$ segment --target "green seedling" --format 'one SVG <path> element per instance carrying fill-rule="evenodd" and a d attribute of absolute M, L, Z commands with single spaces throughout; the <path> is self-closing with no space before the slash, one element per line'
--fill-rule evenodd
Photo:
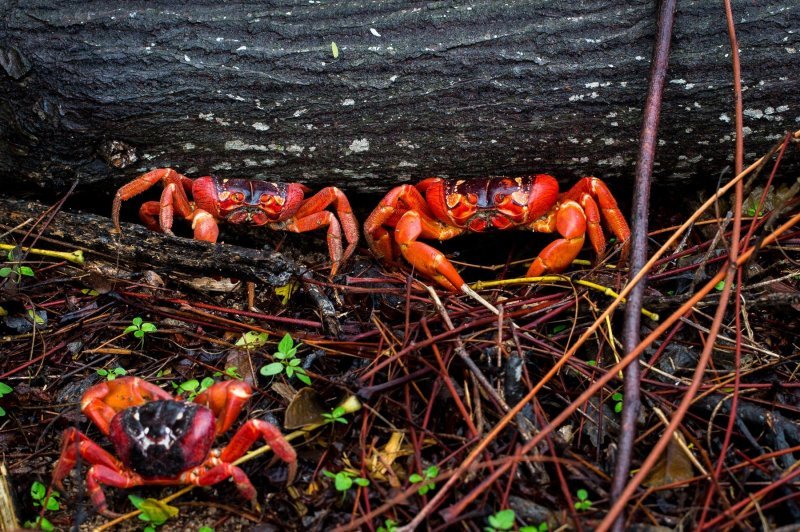
<path fill-rule="evenodd" d="M 290 378 L 294 376 L 306 385 L 311 385 L 311 380 L 305 369 L 300 366 L 301 360 L 295 356 L 300 344 L 295 345 L 291 337 L 287 332 L 278 345 L 278 351 L 274 353 L 275 361 L 260 368 L 260 373 L 265 376 L 270 376 L 277 375 L 284 372 Z"/>
<path fill-rule="evenodd" d="M 409 476 L 409 480 L 412 484 L 423 483 L 423 484 L 419 489 L 419 494 L 424 495 L 430 491 L 434 490 L 436 487 L 435 482 L 431 481 L 439 475 L 439 468 L 436 466 L 430 466 L 423 472 L 425 476 L 415 473 Z"/>
<path fill-rule="evenodd" d="M 323 469 L 323 473 L 326 477 L 334 479 L 334 483 L 336 490 L 345 493 L 355 484 L 362 487 L 366 487 L 370 484 L 369 480 L 363 477 L 358 476 L 354 473 L 349 471 L 343 470 L 337 473 L 333 473 Z"/>
<path fill-rule="evenodd" d="M 484 528 L 484 532 L 493 532 L 511 530 L 514 528 L 515 520 L 515 511 L 512 509 L 504 509 L 506 510 L 501 510 L 488 517 L 489 526 Z"/>
<path fill-rule="evenodd" d="M 31 485 L 30 493 L 35 507 L 42 507 L 46 510 L 55 511 L 60 509 L 60 505 L 58 501 L 60 494 L 53 489 L 48 497 L 47 492 L 47 486 L 40 482 L 36 481 Z M 55 529 L 53 525 L 49 520 L 42 516 L 33 521 L 26 521 L 23 526 L 32 529 L 39 529 L 50 532 Z"/>
<path fill-rule="evenodd" d="M 377 532 L 396 532 L 398 524 L 397 522 L 391 519 L 387 519 L 384 521 L 384 525 L 377 528 Z"/>
<path fill-rule="evenodd" d="M 145 335 L 157 331 L 157 326 L 149 322 L 144 322 L 142 318 L 138 316 L 132 319 L 132 324 L 127 327 L 124 331 L 123 334 L 133 333 L 134 337 L 143 340 Z"/>
<path fill-rule="evenodd" d="M 179 513 L 179 509 L 158 500 L 151 498 L 146 499 L 133 495 L 129 495 L 129 499 L 136 508 L 142 512 L 139 515 L 139 519 L 150 524 L 144 528 L 145 532 L 154 532 L 156 526 L 162 525 L 169 519 L 175 516 Z"/>
<path fill-rule="evenodd" d="M 49 496 L 47 496 L 47 486 L 36 480 L 31 487 L 30 493 L 33 500 L 33 505 L 37 507 L 43 507 L 47 510 L 55 511 L 60 509 L 60 505 L 57 499 L 60 495 L 58 491 L 52 490 Z"/>
<path fill-rule="evenodd" d="M 242 380 L 242 376 L 239 374 L 239 370 L 234 366 L 225 368 L 224 372 L 215 372 L 212 377 L 220 377 L 224 376 L 236 380 Z"/>
<path fill-rule="evenodd" d="M 13 388 L 2 382 L 0 382 L 0 398 L 13 392 Z M 6 410 L 2 407 L 0 407 L 0 417 L 6 416 Z"/>
<path fill-rule="evenodd" d="M 587 511 L 591 509 L 592 505 L 592 501 L 588 497 L 588 491 L 584 489 L 579 489 L 576 493 L 577 500 L 574 504 L 575 509 L 579 511 Z"/>
<path fill-rule="evenodd" d="M 622 412 L 623 406 L 623 393 L 619 392 L 615 392 L 612 396 L 612 400 L 614 401 L 614 412 L 618 414 Z"/>
<path fill-rule="evenodd" d="M 268 333 L 264 332 L 247 331 L 236 341 L 235 346 L 248 350 L 256 349 L 264 346 L 268 339 Z"/>
<path fill-rule="evenodd" d="M 206 390 L 216 382 L 212 377 L 207 377 L 199 381 L 196 379 L 191 379 L 179 384 L 173 382 L 172 385 L 177 394 L 184 397 L 191 402 L 194 398 L 199 394 Z"/>
<path fill-rule="evenodd" d="M 111 370 L 107 370 L 102 368 L 96 370 L 96 372 L 99 376 L 104 377 L 108 381 L 113 381 L 118 377 L 123 376 L 127 373 L 125 369 L 121 367 L 116 367 Z"/>
<path fill-rule="evenodd" d="M 321 414 L 326 423 L 338 423 L 347 424 L 348 422 L 344 416 L 346 412 L 344 408 L 340 406 L 335 408 L 328 413 L 323 413 Z"/>

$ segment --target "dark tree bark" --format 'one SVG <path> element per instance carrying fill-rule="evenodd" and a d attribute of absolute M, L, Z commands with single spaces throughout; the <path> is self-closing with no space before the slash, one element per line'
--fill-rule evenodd
<path fill-rule="evenodd" d="M 7 185 L 60 190 L 77 177 L 81 187 L 105 201 L 122 182 L 147 169 L 170 165 L 194 177 L 204 173 L 301 181 L 316 186 L 334 183 L 354 192 L 382 191 L 392 184 L 435 174 L 466 176 L 551 172 L 568 179 L 592 173 L 609 179 L 629 176 L 633 169 L 655 24 L 655 2 L 603 0 L 584 2 L 544 0 L 409 3 L 405 1 L 312 3 L 305 0 L 266 5 L 262 2 L 127 2 L 124 9 L 109 1 L 7 0 L 0 9 L 0 122 L 0 176 Z M 733 151 L 731 70 L 723 10 L 719 1 L 680 1 L 663 114 L 656 177 L 662 179 L 705 175 L 714 181 Z M 761 153 L 786 130 L 798 127 L 797 75 L 800 70 L 800 5 L 785 0 L 733 1 L 742 53 L 748 160 Z"/>

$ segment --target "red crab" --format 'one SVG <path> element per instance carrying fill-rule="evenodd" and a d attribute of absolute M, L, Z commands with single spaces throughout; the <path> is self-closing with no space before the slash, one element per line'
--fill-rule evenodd
<path fill-rule="evenodd" d="M 223 220 L 233 224 L 264 225 L 274 230 L 284 230 L 298 233 L 315 230 L 327 226 L 327 239 L 330 257 L 332 261 L 331 275 L 335 275 L 339 267 L 353 252 L 358 240 L 358 225 L 346 196 L 337 187 L 326 187 L 308 199 L 303 198 L 311 189 L 298 183 L 284 183 L 250 179 L 223 179 L 212 176 L 205 176 L 193 180 L 169 168 L 161 168 L 145 173 L 120 188 L 117 192 L 113 203 L 112 216 L 116 229 L 120 231 L 119 214 L 121 203 L 147 190 L 159 182 L 163 182 L 163 190 L 160 201 L 150 201 L 143 203 L 138 214 L 148 228 L 170 234 L 175 213 L 191 222 L 195 239 L 212 242 L 216 242 L 219 233 L 218 222 Z M 342 252 L 342 231 L 348 246 Z M 326 208 L 334 205 L 338 217 Z"/>
<path fill-rule="evenodd" d="M 399 252 L 419 271 L 450 290 L 468 291 L 468 287 L 447 258 L 435 248 L 417 240 L 421 238 L 444 240 L 469 232 L 514 229 L 551 233 L 556 231 L 561 237 L 543 249 L 528 270 L 527 276 L 538 276 L 548 272 L 560 272 L 566 269 L 583 247 L 586 232 L 598 257 L 604 254 L 606 241 L 600 224 L 601 220 L 620 241 L 626 242 L 630 235 L 630 230 L 610 191 L 600 179 L 586 176 L 565 193 L 560 194 L 556 179 L 550 175 L 540 174 L 516 178 L 496 177 L 461 180 L 447 180 L 437 177 L 428 178 L 414 186 L 402 185 L 391 190 L 367 219 L 364 226 L 365 237 L 373 253 L 379 258 L 388 262 L 395 262 Z M 394 227 L 394 236 L 388 231 Z"/>
<path fill-rule="evenodd" d="M 79 455 L 90 467 L 86 477 L 87 490 L 94 505 L 101 513 L 109 514 L 101 484 L 122 488 L 144 485 L 174 485 L 191 484 L 205 487 L 231 477 L 242 495 L 255 504 L 256 492 L 244 471 L 230 463 L 241 457 L 260 436 L 271 446 L 276 455 L 289 464 L 289 480 L 293 479 L 296 467 L 296 452 L 275 426 L 262 420 L 251 419 L 241 426 L 224 449 L 211 449 L 214 439 L 229 429 L 252 393 L 250 386 L 242 381 L 233 380 L 216 383 L 189 402 L 174 398 L 159 387 L 136 377 L 125 377 L 93 386 L 84 393 L 80 408 L 113 444 L 115 453 L 111 454 L 74 427 L 67 429 L 64 434 L 61 454 L 53 474 L 54 481 L 60 488 L 62 479 L 75 467 Z"/>

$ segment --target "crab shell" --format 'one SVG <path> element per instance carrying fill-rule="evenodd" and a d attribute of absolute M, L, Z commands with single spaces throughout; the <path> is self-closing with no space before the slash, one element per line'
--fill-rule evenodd
<path fill-rule="evenodd" d="M 235 224 L 244 224 L 258 226 L 284 221 L 294 216 L 302 204 L 305 194 L 310 189 L 297 183 L 283 183 L 241 178 L 223 179 L 213 176 L 206 176 L 194 180 L 192 187 L 192 195 L 198 208 L 210 213 L 214 217 Z"/>
<path fill-rule="evenodd" d="M 114 446 L 116 456 L 122 460 L 123 464 L 145 478 L 172 477 L 205 461 L 211 449 L 215 436 L 215 418 L 211 410 L 201 405 L 179 401 L 167 400 L 157 400 L 123 410 L 116 414 L 110 423 L 109 438 Z"/>

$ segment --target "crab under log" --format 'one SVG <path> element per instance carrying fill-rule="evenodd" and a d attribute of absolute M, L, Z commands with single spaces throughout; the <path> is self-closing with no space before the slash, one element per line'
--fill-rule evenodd
<path fill-rule="evenodd" d="M 229 429 L 252 394 L 251 386 L 239 380 L 217 382 L 189 402 L 174 398 L 159 387 L 136 377 L 124 377 L 94 385 L 83 394 L 80 408 L 113 444 L 115 453 L 111 454 L 74 427 L 65 430 L 61 454 L 52 478 L 58 487 L 76 464 L 79 455 L 90 466 L 85 480 L 90 499 L 101 514 L 110 515 L 101 485 L 127 488 L 143 485 L 184 485 L 209 486 L 231 477 L 242 496 L 257 506 L 255 489 L 244 472 L 231 463 L 243 455 L 259 438 L 263 438 L 280 458 L 289 464 L 289 482 L 294 478 L 296 467 L 296 453 L 277 427 L 262 420 L 251 419 L 241 426 L 224 448 L 211 449 L 215 438 Z"/>
<path fill-rule="evenodd" d="M 449 260 L 438 249 L 417 240 L 421 238 L 444 240 L 466 233 L 513 229 L 550 233 L 557 232 L 561 237 L 544 248 L 535 259 L 527 272 L 527 276 L 539 276 L 548 272 L 558 273 L 565 270 L 581 251 L 586 233 L 599 259 L 604 255 L 606 242 L 600 221 L 624 244 L 629 238 L 630 230 L 609 189 L 599 178 L 585 177 L 565 193 L 560 194 L 557 180 L 550 175 L 539 174 L 517 178 L 495 177 L 464 180 L 447 180 L 437 177 L 428 178 L 415 185 L 402 185 L 391 190 L 366 220 L 364 227 L 365 237 L 373 253 L 385 262 L 394 263 L 400 254 L 420 272 L 449 290 L 469 292 L 468 287 Z"/>
<path fill-rule="evenodd" d="M 175 214 L 191 222 L 195 239 L 216 243 L 219 234 L 218 221 L 224 221 L 233 224 L 242 224 L 300 233 L 327 227 L 327 242 L 332 263 L 331 276 L 335 275 L 341 265 L 354 251 L 359 237 L 357 220 L 344 193 L 336 187 L 325 187 L 310 198 L 304 197 L 311 190 L 302 184 L 275 182 L 252 179 L 223 179 L 212 176 L 191 179 L 170 168 L 161 168 L 145 173 L 120 188 L 115 195 L 112 211 L 112 219 L 118 232 L 121 203 L 147 190 L 159 182 L 164 183 L 160 201 L 146 201 L 139 210 L 140 218 L 149 229 L 171 234 Z M 346 250 L 342 248 L 342 232 L 347 242 Z M 326 209 L 333 204 L 336 214 Z"/>

